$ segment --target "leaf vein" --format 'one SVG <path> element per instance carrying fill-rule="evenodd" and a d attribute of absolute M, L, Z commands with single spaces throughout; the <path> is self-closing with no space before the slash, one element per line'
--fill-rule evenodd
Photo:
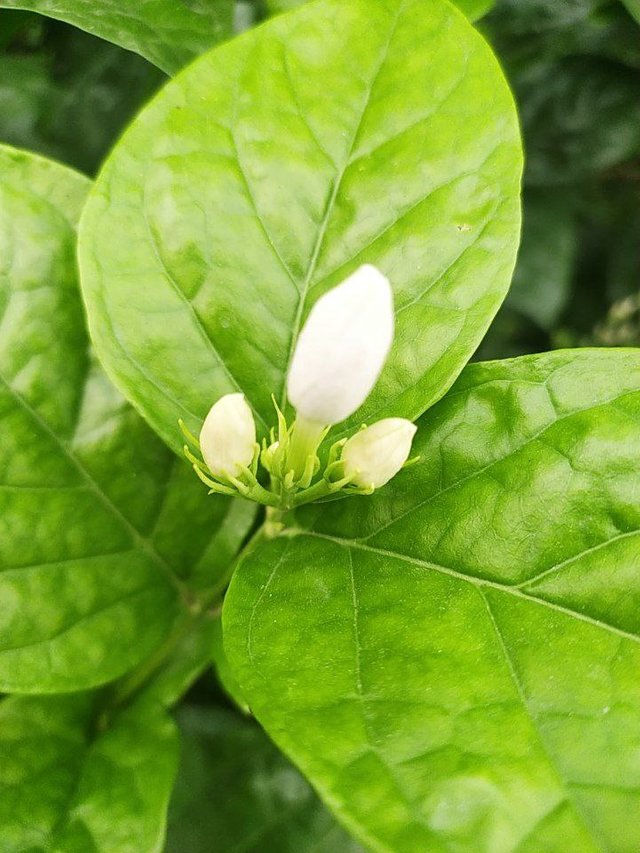
<path fill-rule="evenodd" d="M 54 442 L 58 447 L 63 455 L 71 464 L 86 482 L 89 488 L 108 511 L 128 533 L 138 547 L 145 551 L 150 557 L 162 570 L 165 575 L 179 592 L 183 593 L 184 585 L 168 562 L 158 553 L 151 542 L 144 538 L 116 505 L 101 488 L 97 482 L 76 456 L 71 453 L 66 445 L 41 416 L 16 389 L 9 384 L 1 373 L 0 381 L 18 404 L 31 418 Z"/>
<path fill-rule="evenodd" d="M 359 132 L 372 96 L 373 90 L 387 59 L 391 44 L 397 29 L 404 3 L 399 3 L 395 18 L 369 86 L 346 153 L 344 163 L 334 180 L 322 221 L 319 226 L 314 247 L 311 254 L 308 269 L 302 287 L 291 334 L 287 362 L 283 377 L 283 387 L 279 406 L 284 410 L 286 403 L 286 380 L 300 329 L 306 301 L 310 286 L 311 280 L 315 271 L 331 216 L 358 137 Z"/>
<path fill-rule="evenodd" d="M 343 547 L 359 550 L 402 561 L 421 568 L 430 569 L 478 587 L 484 587 L 494 589 L 501 593 L 524 599 L 532 603 L 580 620 L 625 639 L 640 643 L 640 636 L 593 617 L 588 614 L 538 597 L 529 592 L 479 576 L 464 573 L 444 565 L 366 544 L 360 540 L 351 540 L 307 530 L 289 530 L 288 535 L 293 533 L 299 536 L 307 536 L 333 542 Z"/>
<path fill-rule="evenodd" d="M 557 424 L 569 419 L 586 411 L 593 411 L 610 405 L 628 396 L 640 395 L 639 391 L 635 390 L 619 394 L 596 405 L 589 405 L 582 408 L 578 408 L 562 416 L 556 418 L 503 455 L 468 475 L 453 482 L 447 487 L 431 494 L 421 501 L 393 518 L 365 537 L 362 537 L 362 541 L 366 541 L 378 535 L 410 514 L 439 498 L 444 494 L 473 480 L 492 468 L 510 458 L 537 440 Z M 546 382 L 540 384 L 546 387 Z"/>
<path fill-rule="evenodd" d="M 517 671 L 488 600 L 483 590 L 478 587 L 478 592 L 486 608 L 489 620 L 496 638 L 504 660 L 518 694 L 522 707 L 529 719 L 541 748 L 553 770 L 566 799 L 571 805 L 575 816 L 591 836 L 592 831 L 579 807 L 576 803 L 567 782 L 562 776 L 556 764 L 556 758 L 547 745 L 539 729 L 537 720 L 534 713 L 530 707 L 526 691 Z"/>

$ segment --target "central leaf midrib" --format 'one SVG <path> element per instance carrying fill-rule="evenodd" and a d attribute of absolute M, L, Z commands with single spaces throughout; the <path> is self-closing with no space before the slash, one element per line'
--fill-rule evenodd
<path fill-rule="evenodd" d="M 230 383 L 235 390 L 242 393 L 242 386 L 231 371 L 227 363 L 218 350 L 213 340 L 208 333 L 193 303 L 186 295 L 178 283 L 174 275 L 167 265 L 162 255 L 153 229 L 146 213 L 146 205 L 143 199 L 143 217 L 154 256 L 162 271 L 167 281 L 179 298 L 187 308 L 194 320 L 196 328 L 206 346 L 210 348 L 216 360 L 222 368 Z M 256 410 L 254 414 L 266 429 L 267 425 L 260 413 Z"/>
<path fill-rule="evenodd" d="M 404 2 L 400 2 L 390 29 L 388 38 L 383 47 L 379 61 L 374 71 L 359 115 L 355 124 L 352 136 L 344 155 L 344 161 L 342 167 L 336 175 L 323 218 L 318 229 L 314 246 L 312 250 L 306 275 L 301 288 L 295 317 L 292 329 L 287 360 L 283 377 L 283 386 L 280 401 L 280 408 L 284 411 L 287 398 L 287 377 L 301 325 L 311 281 L 316 269 L 326 233 L 343 180 L 348 169 L 357 140 L 375 85 L 387 59 L 390 47 L 398 25 Z"/>

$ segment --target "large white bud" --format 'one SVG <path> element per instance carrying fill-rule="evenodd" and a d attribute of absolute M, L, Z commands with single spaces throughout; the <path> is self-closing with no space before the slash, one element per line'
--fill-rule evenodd
<path fill-rule="evenodd" d="M 200 448 L 204 459 L 212 474 L 220 478 L 237 475 L 241 467 L 250 465 L 254 454 L 256 439 L 256 432 L 253 414 L 242 393 L 234 393 L 223 396 L 211 408 L 205 420 L 199 436 Z"/>
<path fill-rule="evenodd" d="M 301 419 L 318 424 L 331 425 L 344 420 L 360 407 L 370 393 L 381 371 L 393 340 L 394 320 L 392 290 L 386 277 L 372 265 L 364 265 L 343 282 L 321 297 L 313 307 L 298 339 L 288 375 L 288 397 Z"/>
<path fill-rule="evenodd" d="M 399 472 L 409 457 L 412 441 L 417 428 L 412 422 L 401 418 L 387 418 L 379 421 L 357 433 L 345 443 L 342 454 L 345 476 L 353 476 L 353 483 L 363 488 L 377 488 L 384 485 Z"/>

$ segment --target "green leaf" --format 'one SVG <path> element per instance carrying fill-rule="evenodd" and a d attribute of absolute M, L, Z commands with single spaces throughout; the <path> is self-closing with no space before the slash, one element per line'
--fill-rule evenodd
<path fill-rule="evenodd" d="M 479 19 L 492 9 L 495 4 L 496 0 L 453 0 L 460 10 L 473 22 Z"/>
<path fill-rule="evenodd" d="M 164 835 L 167 806 L 178 763 L 178 743 L 175 725 L 161 705 L 139 702 L 117 715 L 106 730 L 97 725 L 95 697 L 85 694 L 66 697 L 13 697 L 0 702 L 0 846 L 4 853 L 23 853 L 27 851 L 63 851 L 67 853 L 137 853 L 160 850 Z"/>
<path fill-rule="evenodd" d="M 415 417 L 445 392 L 477 345 L 505 294 L 514 263 L 519 226 L 520 144 L 512 99 L 497 64 L 482 38 L 447 2 L 415 0 L 325 0 L 273 20 L 203 57 L 164 89 L 125 134 L 101 174 L 82 217 L 80 245 L 81 275 L 93 340 L 109 374 L 169 445 L 177 448 L 181 439 L 174 425 L 180 415 L 195 431 L 215 398 L 239 388 L 246 393 L 263 426 L 274 421 L 271 392 L 282 402 L 287 368 L 298 331 L 313 301 L 365 261 L 377 264 L 391 278 L 396 298 L 396 339 L 388 362 L 374 393 L 349 424 L 388 414 Z M 318 91 L 331 90 L 332 98 L 318 101 Z"/>
<path fill-rule="evenodd" d="M 483 361 L 506 358 L 512 358 L 543 350 L 549 346 L 548 339 L 544 332 L 521 313 L 513 309 L 506 303 L 497 315 L 483 340 L 473 356 L 472 361 Z"/>
<path fill-rule="evenodd" d="M 283 13 L 298 8 L 308 1 L 306 0 L 266 0 L 265 4 L 268 11 L 271 15 Z"/>
<path fill-rule="evenodd" d="M 172 0 L 153 0 L 133 4 L 123 0 L 24 0 L 0 0 L 0 8 L 29 10 L 63 21 L 141 55 L 169 74 L 176 73 L 187 63 L 219 41 L 226 39 L 232 34 L 233 14 L 233 0 L 183 0 L 177 3 Z"/>
<path fill-rule="evenodd" d="M 181 765 L 170 810 L 166 853 L 209 853 L 213 851 L 266 851 L 276 853 L 363 853 L 361 848 L 344 833 L 318 800 L 311 787 L 269 741 L 255 724 L 218 709 L 206 709 L 186 706 L 178 714 L 182 738 L 182 754 Z"/>
<path fill-rule="evenodd" d="M 526 183 L 535 185 L 570 184 L 611 168 L 640 153 L 640 103 L 637 97 L 639 85 L 640 41 L 637 37 L 637 29 L 621 6 L 597 0 L 502 0 L 482 24 L 503 63 L 519 104 L 527 157 Z"/>
<path fill-rule="evenodd" d="M 577 230 L 574 212 L 565 192 L 553 190 L 530 190 L 525 196 L 523 236 L 513 281 L 506 303 L 548 330 L 554 325 L 568 301 L 577 247 Z"/>
<path fill-rule="evenodd" d="M 75 223 L 90 183 L 80 175 L 42 158 L 0 147 L 0 428 L 0 660 L 0 689 L 11 692 L 59 692 L 97 685 L 118 676 L 147 657 L 167 636 L 200 591 L 223 581 L 229 563 L 253 518 L 253 508 L 208 497 L 185 463 L 173 456 L 115 391 L 90 356 L 75 272 Z"/>
<path fill-rule="evenodd" d="M 301 769 L 347 827 L 366 844 L 378 851 L 454 850 L 458 853 L 563 851 L 632 853 L 640 848 L 640 587 L 637 568 L 640 563 L 640 350 L 577 350 L 468 367 L 452 391 L 422 419 L 414 447 L 422 459 L 372 498 L 353 498 L 307 512 L 303 523 L 312 529 L 289 532 L 252 552 L 236 571 L 223 610 L 225 649 L 251 709 L 275 741 Z"/>
<path fill-rule="evenodd" d="M 495 0 L 453 0 L 456 6 L 461 9 L 471 21 L 476 21 L 490 10 L 495 5 Z M 270 14 L 277 14 L 292 10 L 300 6 L 308 0 L 266 0 L 266 5 Z"/>
<path fill-rule="evenodd" d="M 580 24 L 600 8 L 607 4 L 610 0 L 496 0 L 493 20 L 503 21 L 513 35 L 545 32 L 555 29 Z"/>
<path fill-rule="evenodd" d="M 622 0 L 622 1 L 632 16 L 640 23 L 640 0 Z"/>
<path fill-rule="evenodd" d="M 224 691 L 234 704 L 245 714 L 250 714 L 250 709 L 243 696 L 241 689 L 229 664 L 223 646 L 223 639 L 221 619 L 219 617 L 214 623 L 212 631 L 211 644 L 211 655 L 218 680 Z"/>
<path fill-rule="evenodd" d="M 30 149 L 65 162 L 88 173 L 93 173 L 124 127 L 165 78 L 164 74 L 140 57 L 76 29 L 33 15 L 40 26 L 35 34 L 29 29 L 0 63 L 0 140 L 9 144 Z M 0 14 L 0 33 L 5 24 L 4 17 L 11 18 L 19 13 L 4 10 Z"/>

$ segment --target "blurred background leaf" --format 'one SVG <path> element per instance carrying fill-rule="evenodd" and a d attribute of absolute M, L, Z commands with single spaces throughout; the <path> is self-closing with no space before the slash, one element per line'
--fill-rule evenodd
<path fill-rule="evenodd" d="M 640 0 L 623 0 L 630 13 L 640 22 Z"/>
<path fill-rule="evenodd" d="M 0 31 L 3 43 L 0 64 L 0 141 L 35 151 L 56 158 L 89 174 L 94 174 L 113 142 L 140 107 L 166 79 L 163 73 L 139 56 L 70 26 L 32 13 L 0 10 Z"/>
<path fill-rule="evenodd" d="M 481 359 L 498 358 L 563 346 L 602 345 L 611 338 L 601 332 L 619 301 L 640 290 L 640 28 L 619 0 L 500 0 L 479 25 L 494 47 L 514 91 L 521 117 L 527 162 L 525 177 L 523 237 L 511 293 L 475 357 Z"/>
<path fill-rule="evenodd" d="M 29 10 L 70 24 L 143 56 L 169 74 L 175 74 L 189 62 L 217 43 L 230 37 L 233 29 L 234 0 L 147 0 L 133 4 L 128 0 L 9 0 L 0 0 L 0 7 L 18 10 Z"/>
<path fill-rule="evenodd" d="M 177 714 L 182 737 L 182 750 L 179 774 L 170 807 L 166 853 L 209 853 L 213 850 L 250 853 L 364 853 L 361 847 L 346 834 L 322 804 L 309 784 L 269 740 L 255 721 L 244 719 L 225 710 L 186 705 Z"/>

